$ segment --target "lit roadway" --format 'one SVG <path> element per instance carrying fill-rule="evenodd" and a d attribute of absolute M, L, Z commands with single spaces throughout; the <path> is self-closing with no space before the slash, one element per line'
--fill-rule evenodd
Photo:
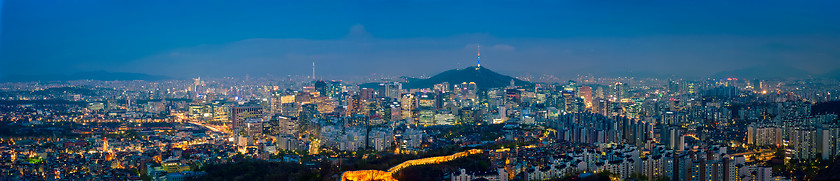
<path fill-rule="evenodd" d="M 394 177 L 393 179 L 393 174 L 407 167 L 420 165 L 433 164 L 437 164 L 454 160 L 463 157 L 474 154 L 479 154 L 484 152 L 478 149 L 469 150 L 445 156 L 441 156 L 409 160 L 388 169 L 388 171 L 374 170 L 369 170 L 347 171 L 342 174 L 342 181 L 366 181 L 373 180 L 396 181 Z"/>
<path fill-rule="evenodd" d="M 765 158 L 763 159 L 768 160 L 773 157 L 773 153 L 775 153 L 775 151 L 771 150 L 761 150 L 757 152 L 755 151 L 736 153 L 729 156 L 745 156 L 745 160 L 746 158 L 749 162 L 750 158 L 748 157 L 746 157 L 746 155 L 759 154 L 760 157 L 759 156 L 758 160 L 762 160 L 761 158 Z"/>
<path fill-rule="evenodd" d="M 229 134 L 228 129 L 224 126 L 205 125 L 205 124 L 200 122 L 196 122 L 188 118 L 190 117 L 187 116 L 183 114 L 185 113 L 174 113 L 173 115 L 176 117 L 177 121 L 181 122 L 186 120 L 189 123 L 201 126 L 211 130 L 215 132 L 219 132 L 227 134 Z"/>
<path fill-rule="evenodd" d="M 229 134 L 229 133 L 225 127 L 219 126 L 218 128 L 213 125 L 206 125 L 203 123 L 190 121 L 187 123 L 189 123 L 201 126 L 211 130 L 211 131 L 224 133 L 225 134 Z"/>

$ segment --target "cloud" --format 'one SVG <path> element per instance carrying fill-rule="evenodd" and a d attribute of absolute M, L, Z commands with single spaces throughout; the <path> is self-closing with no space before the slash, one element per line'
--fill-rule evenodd
<path fill-rule="evenodd" d="M 499 51 L 513 51 L 516 49 L 513 46 L 505 44 L 498 44 L 491 47 L 490 50 Z"/>
<path fill-rule="evenodd" d="M 366 31 L 364 26 L 360 24 L 356 24 L 351 27 L 347 36 L 349 38 L 369 38 L 371 37 L 370 33 L 369 33 Z"/>

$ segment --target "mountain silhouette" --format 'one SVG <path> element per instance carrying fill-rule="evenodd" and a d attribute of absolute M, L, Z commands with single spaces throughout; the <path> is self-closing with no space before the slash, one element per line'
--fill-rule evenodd
<path fill-rule="evenodd" d="M 724 71 L 716 73 L 712 77 L 718 78 L 733 77 L 739 78 L 758 79 L 799 79 L 808 78 L 812 76 L 812 74 L 806 71 L 793 68 L 793 67 L 778 65 L 771 65 L 769 66 L 759 66 L 735 70 L 729 71 Z"/>
<path fill-rule="evenodd" d="M 836 70 L 834 70 L 820 75 L 825 78 L 829 78 L 837 80 L 840 80 L 840 69 Z"/>
<path fill-rule="evenodd" d="M 453 69 L 442 72 L 427 79 L 409 78 L 405 78 L 407 82 L 403 82 L 403 88 L 411 89 L 414 88 L 430 88 L 437 84 L 448 82 L 450 86 L 466 82 L 466 83 L 475 82 L 477 87 L 480 89 L 485 89 L 505 87 L 509 85 L 512 79 L 515 85 L 520 86 L 529 86 L 533 85 L 532 83 L 514 78 L 509 76 L 500 74 L 484 67 L 478 67 L 472 66 L 462 69 Z M 369 83 L 361 85 L 360 87 L 374 88 L 378 87 L 378 83 Z"/>

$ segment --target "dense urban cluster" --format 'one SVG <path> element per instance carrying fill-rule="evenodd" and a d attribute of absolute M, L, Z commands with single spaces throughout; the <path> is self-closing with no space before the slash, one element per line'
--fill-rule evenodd
<path fill-rule="evenodd" d="M 353 169 L 378 170 L 392 178 L 407 180 L 544 180 L 587 177 L 601 175 L 616 179 L 662 180 L 718 180 L 749 181 L 813 179 L 840 155 L 840 122 L 833 108 L 822 105 L 840 100 L 840 84 L 834 80 L 763 80 L 732 78 L 687 79 L 580 76 L 574 80 L 559 82 L 529 82 L 513 79 L 466 82 L 437 82 L 428 86 L 419 86 L 407 80 L 390 79 L 373 83 L 348 83 L 338 80 L 320 80 L 313 77 L 298 77 L 278 80 L 267 78 L 197 78 L 190 80 L 141 81 L 94 81 L 29 82 L 0 84 L 0 141 L 1 177 L 11 180 L 174 180 L 207 179 L 224 165 L 258 161 L 282 163 L 309 171 L 306 178 L 321 180 L 355 179 L 341 174 Z M 356 164 L 377 161 L 387 163 L 418 163 L 424 160 L 410 155 L 439 156 L 453 154 L 472 149 L 490 159 L 485 168 L 450 168 L 424 178 L 401 178 L 402 169 L 388 170 L 396 164 L 384 166 Z M 485 74 L 490 71 L 482 67 L 471 67 L 459 70 Z"/>

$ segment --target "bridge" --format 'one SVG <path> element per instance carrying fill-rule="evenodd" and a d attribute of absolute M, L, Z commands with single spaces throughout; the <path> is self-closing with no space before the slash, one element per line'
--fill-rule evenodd
<path fill-rule="evenodd" d="M 342 181 L 369 181 L 374 180 L 393 181 L 397 181 L 393 176 L 393 174 L 398 172 L 405 168 L 413 166 L 432 164 L 437 164 L 450 161 L 467 156 L 474 154 L 478 154 L 483 153 L 483 150 L 475 149 L 465 151 L 456 153 L 451 155 L 432 157 L 410 160 L 401 163 L 391 168 L 387 171 L 373 170 L 369 170 L 347 171 L 342 174 Z"/>

